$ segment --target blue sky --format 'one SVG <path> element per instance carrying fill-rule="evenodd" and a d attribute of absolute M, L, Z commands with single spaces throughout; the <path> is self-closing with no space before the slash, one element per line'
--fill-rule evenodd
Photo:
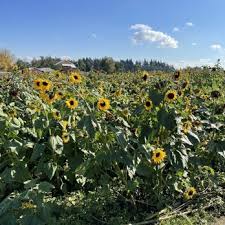
<path fill-rule="evenodd" d="M 0 48 L 6 48 L 11 50 L 16 56 L 25 58 L 51 55 L 59 57 L 68 56 L 76 59 L 82 57 L 99 57 L 110 56 L 116 59 L 132 58 L 136 60 L 151 59 L 161 60 L 178 66 L 203 64 L 210 63 L 215 63 L 219 57 L 225 65 L 225 31 L 224 27 L 225 15 L 225 0 L 167 0 L 79 0 L 0 0 Z"/>

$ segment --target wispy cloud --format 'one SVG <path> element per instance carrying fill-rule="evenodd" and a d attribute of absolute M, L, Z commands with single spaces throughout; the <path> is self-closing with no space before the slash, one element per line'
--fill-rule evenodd
<path fill-rule="evenodd" d="M 193 41 L 192 46 L 197 46 L 197 44 L 198 43 L 194 42 Z"/>
<path fill-rule="evenodd" d="M 193 23 L 189 21 L 188 23 L 187 21 L 185 25 L 189 27 L 193 27 L 195 25 Z"/>
<path fill-rule="evenodd" d="M 210 48 L 213 50 L 221 50 L 222 48 L 223 47 L 219 44 L 214 44 L 210 45 Z"/>
<path fill-rule="evenodd" d="M 177 27 L 174 27 L 173 30 L 173 32 L 177 32 L 181 30 Z"/>
<path fill-rule="evenodd" d="M 151 28 L 150 26 L 143 24 L 137 24 L 133 25 L 129 28 L 135 31 L 132 38 L 133 42 L 137 44 L 140 43 L 153 42 L 158 43 L 160 47 L 174 48 L 178 48 L 178 41 L 174 38 L 160 31 L 156 31 Z"/>

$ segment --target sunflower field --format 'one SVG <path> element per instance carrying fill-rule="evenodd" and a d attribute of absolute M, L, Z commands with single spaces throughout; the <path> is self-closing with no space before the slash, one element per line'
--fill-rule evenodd
<path fill-rule="evenodd" d="M 32 74 L 28 71 L 22 72 L 17 71 L 0 77 L 0 224 L 9 225 L 19 224 L 32 225 L 59 224 L 156 224 L 176 215 L 186 215 L 201 208 L 218 210 L 222 207 L 225 197 L 225 76 L 223 68 L 186 69 L 172 73 L 151 72 L 141 71 L 137 73 L 120 73 L 109 75 L 97 73 L 84 74 L 78 71 L 67 73 L 56 71 L 50 74 Z M 62 210 L 65 214 L 62 220 Z"/>

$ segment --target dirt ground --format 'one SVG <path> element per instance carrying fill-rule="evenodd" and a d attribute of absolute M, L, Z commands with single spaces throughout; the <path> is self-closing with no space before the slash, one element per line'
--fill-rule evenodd
<path fill-rule="evenodd" d="M 221 217 L 222 218 L 215 219 L 217 220 L 209 225 L 225 225 L 225 217 Z"/>

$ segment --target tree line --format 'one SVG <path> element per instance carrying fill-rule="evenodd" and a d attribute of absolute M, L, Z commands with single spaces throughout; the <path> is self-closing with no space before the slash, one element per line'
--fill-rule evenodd
<path fill-rule="evenodd" d="M 134 61 L 132 59 L 120 60 L 117 61 L 110 57 L 103 57 L 105 58 L 96 59 L 88 58 L 84 58 L 76 60 L 69 60 L 73 63 L 74 63 L 79 70 L 87 72 L 92 71 L 100 71 L 108 73 L 121 72 L 135 72 L 140 70 L 153 71 L 161 71 L 168 72 L 175 71 L 175 68 L 172 66 L 163 62 L 154 60 Z M 55 64 L 61 60 L 60 58 L 46 57 L 41 56 L 41 57 L 37 59 L 33 59 L 31 62 L 27 62 L 21 59 L 18 59 L 17 62 L 18 67 L 22 69 L 29 67 L 48 67 L 53 69 L 57 69 Z"/>

